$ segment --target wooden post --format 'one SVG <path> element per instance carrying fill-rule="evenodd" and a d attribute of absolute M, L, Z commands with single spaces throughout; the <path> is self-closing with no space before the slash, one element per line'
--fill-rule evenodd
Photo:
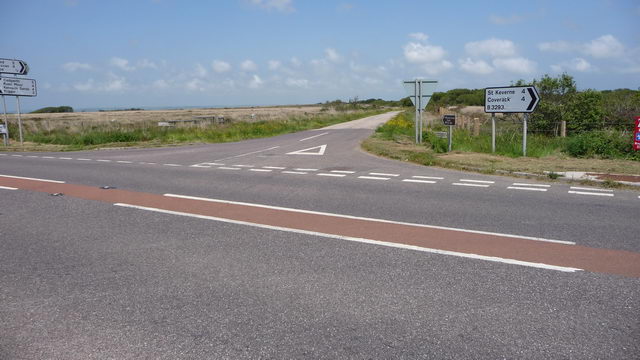
<path fill-rule="evenodd" d="M 479 118 L 474 118 L 473 121 L 473 135 L 477 137 L 478 136 L 480 135 L 480 122 Z"/>
<path fill-rule="evenodd" d="M 561 137 L 566 137 L 566 121 L 564 120 L 562 121 L 561 122 Z"/>

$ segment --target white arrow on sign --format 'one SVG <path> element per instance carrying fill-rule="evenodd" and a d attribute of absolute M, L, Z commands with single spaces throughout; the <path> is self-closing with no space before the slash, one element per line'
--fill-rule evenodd
<path fill-rule="evenodd" d="M 324 145 L 318 146 L 300 150 L 292 152 L 287 153 L 287 155 L 324 155 L 327 146 L 326 144 Z M 316 151 L 312 151 L 310 150 L 315 150 L 313 149 L 319 149 Z"/>
<path fill-rule="evenodd" d="M 36 80 L 32 79 L 16 78 L 0 78 L 0 95 L 17 96 L 37 96 Z"/>
<path fill-rule="evenodd" d="M 437 81 L 433 80 L 404 80 L 403 83 L 404 87 L 412 102 L 415 107 L 416 103 L 416 81 L 420 84 L 420 88 L 418 90 L 421 95 L 421 103 L 422 109 L 425 109 L 437 85 Z"/>
<path fill-rule="evenodd" d="M 525 86 L 521 87 L 507 87 L 485 88 L 485 113 L 530 113 L 534 111 L 540 100 L 539 94 L 534 86 Z"/>
<path fill-rule="evenodd" d="M 4 73 L 22 75 L 26 75 L 29 70 L 27 63 L 21 60 L 9 59 L 0 59 L 0 73 Z"/>

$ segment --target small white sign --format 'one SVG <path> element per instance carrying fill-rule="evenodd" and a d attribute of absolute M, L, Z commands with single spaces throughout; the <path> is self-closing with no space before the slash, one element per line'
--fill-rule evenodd
<path fill-rule="evenodd" d="M 0 134 L 6 134 L 8 133 L 6 128 L 4 124 L 0 124 Z"/>
<path fill-rule="evenodd" d="M 485 113 L 530 113 L 534 111 L 540 99 L 536 89 L 534 86 L 526 86 L 522 87 L 507 87 L 485 88 Z"/>
<path fill-rule="evenodd" d="M 32 79 L 16 78 L 0 78 L 0 95 L 17 96 L 37 96 L 36 81 Z"/>
<path fill-rule="evenodd" d="M 29 68 L 25 61 L 20 60 L 8 59 L 0 59 L 0 73 L 4 73 L 20 75 L 27 75 Z"/>

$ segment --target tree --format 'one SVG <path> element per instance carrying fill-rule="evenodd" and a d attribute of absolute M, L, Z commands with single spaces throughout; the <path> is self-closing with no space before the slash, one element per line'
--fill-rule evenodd
<path fill-rule="evenodd" d="M 581 132 L 597 130 L 604 128 L 604 108 L 602 102 L 602 96 L 600 92 L 593 90 L 588 90 L 574 95 L 566 106 L 565 115 L 567 122 L 567 128 L 573 132 Z"/>
<path fill-rule="evenodd" d="M 577 91 L 575 82 L 572 76 L 564 73 L 555 78 L 545 75 L 539 80 L 534 80 L 533 84 L 539 92 L 541 99 L 536 111 L 532 114 L 530 125 L 532 130 L 553 133 L 557 135 L 559 131 L 559 125 L 562 120 L 565 120 L 566 106 Z"/>

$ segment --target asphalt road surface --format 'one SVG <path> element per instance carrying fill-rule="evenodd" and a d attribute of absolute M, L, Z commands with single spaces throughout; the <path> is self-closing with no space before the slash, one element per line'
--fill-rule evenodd
<path fill-rule="evenodd" d="M 0 359 L 45 359 L 370 358 L 519 358 L 636 359 L 640 357 L 640 232 L 637 218 L 640 202 L 637 192 L 475 174 L 413 165 L 374 157 L 359 150 L 359 143 L 392 113 L 316 130 L 245 142 L 151 149 L 104 150 L 68 153 L 0 153 Z"/>

